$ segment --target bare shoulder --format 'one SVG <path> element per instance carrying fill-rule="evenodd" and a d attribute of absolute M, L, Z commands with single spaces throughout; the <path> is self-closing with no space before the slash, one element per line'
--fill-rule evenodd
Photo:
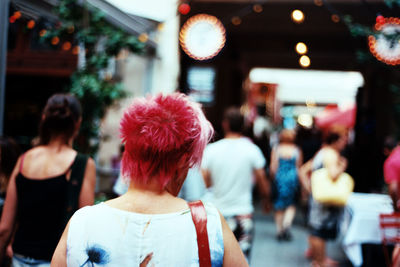
<path fill-rule="evenodd" d="M 36 157 L 41 155 L 47 152 L 46 151 L 46 150 L 44 146 L 38 146 L 36 147 L 35 147 L 26 151 L 24 154 L 24 157 L 27 158 L 32 157 Z"/>
<path fill-rule="evenodd" d="M 77 154 L 77 153 L 73 148 L 65 147 L 60 150 L 47 146 L 38 146 L 27 151 L 24 155 L 23 163 L 22 169 L 24 174 L 32 178 L 37 177 L 51 177 L 65 172 L 74 160 Z"/>
<path fill-rule="evenodd" d="M 87 163 L 87 167 L 91 168 L 95 168 L 95 162 L 93 158 L 89 157 Z"/>

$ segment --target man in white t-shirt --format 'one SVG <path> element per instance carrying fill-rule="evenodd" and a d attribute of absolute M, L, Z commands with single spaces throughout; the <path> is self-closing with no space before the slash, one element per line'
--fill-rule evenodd
<path fill-rule="evenodd" d="M 247 258 L 249 258 L 252 241 L 253 229 L 253 223 L 252 214 L 254 210 L 252 202 L 252 189 L 254 184 L 258 184 L 261 196 L 268 199 L 269 193 L 269 187 L 266 180 L 265 171 L 266 161 L 260 149 L 247 138 L 241 135 L 244 119 L 238 108 L 230 108 L 225 112 L 222 124 L 225 135 L 223 139 L 208 145 L 205 150 L 202 163 L 202 173 L 207 188 L 212 186 L 212 201 L 224 216 L 239 242 L 242 249 Z"/>

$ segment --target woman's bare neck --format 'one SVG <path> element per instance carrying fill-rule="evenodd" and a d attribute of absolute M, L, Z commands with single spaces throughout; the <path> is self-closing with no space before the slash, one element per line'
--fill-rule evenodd
<path fill-rule="evenodd" d="M 137 185 L 131 184 L 127 193 L 115 199 L 105 202 L 110 206 L 119 209 L 132 212 L 148 214 L 157 214 L 177 212 L 183 210 L 187 208 L 187 203 L 182 199 L 175 197 L 165 190 L 161 190 L 160 187 L 141 185 Z"/>

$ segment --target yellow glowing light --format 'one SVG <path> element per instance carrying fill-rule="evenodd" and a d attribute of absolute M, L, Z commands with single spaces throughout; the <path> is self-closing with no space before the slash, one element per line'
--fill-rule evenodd
<path fill-rule="evenodd" d="M 299 62 L 299 63 L 301 66 L 306 68 L 310 66 L 311 62 L 309 57 L 305 55 L 304 55 L 300 57 Z"/>
<path fill-rule="evenodd" d="M 306 102 L 307 109 L 308 108 L 314 108 L 316 105 L 315 101 L 311 99 L 308 99 Z"/>
<path fill-rule="evenodd" d="M 257 13 L 261 13 L 263 11 L 263 7 L 259 4 L 255 4 L 254 6 L 253 4 L 253 11 Z"/>
<path fill-rule="evenodd" d="M 157 30 L 159 31 L 163 31 L 165 27 L 165 24 L 164 23 L 160 23 L 159 25 L 158 23 Z"/>
<path fill-rule="evenodd" d="M 307 53 L 308 49 L 306 45 L 302 42 L 298 42 L 300 43 L 297 43 L 295 48 L 297 53 L 302 55 L 306 53 Z"/>
<path fill-rule="evenodd" d="M 292 10 L 291 16 L 293 21 L 297 23 L 301 23 L 303 22 L 305 18 L 304 13 L 300 10 L 294 10 L 293 12 Z"/>
<path fill-rule="evenodd" d="M 231 21 L 233 25 L 238 26 L 236 25 L 240 25 L 242 21 L 240 17 L 236 16 L 232 17 Z"/>
<path fill-rule="evenodd" d="M 139 35 L 138 40 L 143 43 L 147 42 L 149 37 L 148 38 L 148 34 L 147 33 L 143 33 Z"/>

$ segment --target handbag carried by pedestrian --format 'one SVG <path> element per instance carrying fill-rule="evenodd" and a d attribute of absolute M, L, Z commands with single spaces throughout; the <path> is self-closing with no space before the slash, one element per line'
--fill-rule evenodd
<path fill-rule="evenodd" d="M 322 204 L 336 206 L 342 206 L 346 205 L 347 200 L 350 195 L 353 191 L 354 187 L 354 183 L 353 179 L 350 175 L 345 172 L 341 174 L 335 179 L 332 178 L 329 173 L 327 168 L 322 168 L 313 172 L 311 176 L 311 185 L 312 197 L 318 202 Z"/>

